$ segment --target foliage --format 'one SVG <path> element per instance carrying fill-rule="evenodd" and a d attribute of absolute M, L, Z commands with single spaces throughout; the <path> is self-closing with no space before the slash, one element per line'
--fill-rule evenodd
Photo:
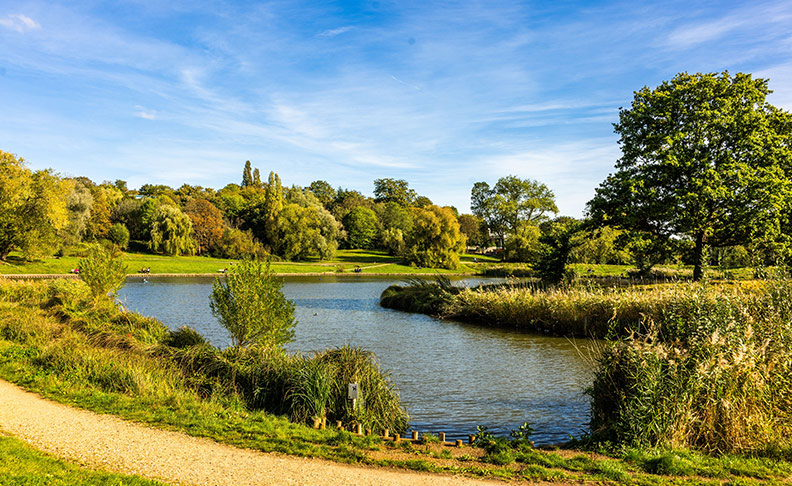
<path fill-rule="evenodd" d="M 371 207 L 371 201 L 359 192 L 354 190 L 349 190 L 338 188 L 335 199 L 331 205 L 331 211 L 334 217 L 338 220 L 342 220 L 345 215 L 354 208 L 360 206 L 367 207 Z"/>
<path fill-rule="evenodd" d="M 542 253 L 542 246 L 541 241 L 542 233 L 539 226 L 532 222 L 525 221 L 518 224 L 517 231 L 507 239 L 505 248 L 507 257 L 509 261 L 524 262 L 532 263 L 536 262 Z"/>
<path fill-rule="evenodd" d="M 308 188 L 324 207 L 329 210 L 337 194 L 335 189 L 327 182 L 323 180 L 318 180 L 311 183 Z"/>
<path fill-rule="evenodd" d="M 224 280 L 217 278 L 213 284 L 210 299 L 210 306 L 213 314 L 228 331 L 234 346 L 248 346 L 253 344 L 266 348 L 278 348 L 293 338 L 293 329 L 296 324 L 294 317 L 294 303 L 286 298 L 281 291 L 282 281 L 274 277 L 270 271 L 269 264 L 264 265 L 259 261 L 245 260 L 232 267 Z"/>
<path fill-rule="evenodd" d="M 24 160 L 6 152 L 0 151 L 0 261 L 5 261 L 9 253 L 17 247 L 28 255 L 33 255 L 45 252 L 57 242 L 57 233 L 68 224 L 68 214 L 65 200 L 70 187 L 47 171 L 32 172 L 26 168 Z"/>
<path fill-rule="evenodd" d="M 580 223 L 571 218 L 562 217 L 542 225 L 542 233 L 539 240 L 542 246 L 540 257 L 534 268 L 542 281 L 551 284 L 556 285 L 566 280 L 570 280 L 573 276 L 566 268 L 575 245 L 573 237 L 580 227 Z"/>
<path fill-rule="evenodd" d="M 151 239 L 148 245 L 152 251 L 164 253 L 168 255 L 195 254 L 195 244 L 191 237 L 192 225 L 191 219 L 175 206 L 163 204 L 153 212 L 150 230 Z"/>
<path fill-rule="evenodd" d="M 388 250 L 389 254 L 394 256 L 403 254 L 405 250 L 404 236 L 401 229 L 393 228 L 389 228 L 384 230 L 381 236 L 381 243 L 382 247 Z"/>
<path fill-rule="evenodd" d="M 86 236 L 92 240 L 96 240 L 106 238 L 112 224 L 111 219 L 111 207 L 112 203 L 111 199 L 117 195 L 104 187 L 91 184 L 89 188 L 93 202 L 90 212 L 90 217 L 86 229 Z"/>
<path fill-rule="evenodd" d="M 374 180 L 374 191 L 375 201 L 385 203 L 392 202 L 397 204 L 402 207 L 408 207 L 413 205 L 417 197 L 417 193 L 413 190 L 409 188 L 407 181 L 400 179 L 383 178 Z"/>
<path fill-rule="evenodd" d="M 111 221 L 123 225 L 129 230 L 130 236 L 130 240 L 139 241 L 147 241 L 149 237 L 149 228 L 145 227 L 142 220 L 142 210 L 143 201 L 136 199 L 127 198 L 120 201 L 114 208 L 111 214 Z"/>
<path fill-rule="evenodd" d="M 107 236 L 110 241 L 117 246 L 122 249 L 126 249 L 128 247 L 130 238 L 130 232 L 124 225 L 119 223 L 116 223 L 111 226 Z"/>
<path fill-rule="evenodd" d="M 553 192 L 544 184 L 534 180 L 526 179 L 520 179 L 515 176 L 507 176 L 499 179 L 495 186 L 491 188 L 486 182 L 478 182 L 474 184 L 471 195 L 471 207 L 473 214 L 483 219 L 491 232 L 497 236 L 501 247 L 505 246 L 507 236 L 517 236 L 526 223 L 537 224 L 547 219 L 546 213 L 558 213 Z"/>
<path fill-rule="evenodd" d="M 694 244 L 694 279 L 701 279 L 706 247 L 745 243 L 762 235 L 778 235 L 780 224 L 792 201 L 790 126 L 792 122 L 790 114 L 766 103 L 767 81 L 740 73 L 734 76 L 724 74 L 681 74 L 653 89 L 646 87 L 635 93 L 631 107 L 621 110 L 615 130 L 620 136 L 622 155 L 616 165 L 617 171 L 603 182 L 588 205 L 590 215 L 597 223 L 648 233 L 661 240 L 685 237 Z"/>
<path fill-rule="evenodd" d="M 482 218 L 478 216 L 470 214 L 463 214 L 458 217 L 458 221 L 460 225 L 460 230 L 465 236 L 468 245 L 483 246 L 487 246 L 489 242 L 489 237 L 486 228 L 486 224 Z"/>
<path fill-rule="evenodd" d="M 274 248 L 276 246 L 278 237 L 278 222 L 280 213 L 284 206 L 284 197 L 280 177 L 275 172 L 270 172 L 267 186 L 265 192 L 265 196 L 263 212 L 264 225 L 263 230 L 263 235 L 259 239 Z"/>
<path fill-rule="evenodd" d="M 465 248 L 464 236 L 459 232 L 459 225 L 451 209 L 446 207 L 430 206 L 426 208 L 412 208 L 413 227 L 406 237 L 405 242 L 404 258 L 411 264 L 424 267 L 455 269 L 460 267 L 459 255 Z"/>
<path fill-rule="evenodd" d="M 95 244 L 86 258 L 80 260 L 79 269 L 79 276 L 88 286 L 95 301 L 108 296 L 114 298 L 125 283 L 128 270 L 121 260 L 119 250 L 99 244 Z"/>
<path fill-rule="evenodd" d="M 589 393 L 592 399 L 592 440 L 639 446 L 649 445 L 676 448 L 694 448 L 712 452 L 761 451 L 789 449 L 792 429 L 792 364 L 789 353 L 792 337 L 788 323 L 792 320 L 792 284 L 786 279 L 767 283 L 763 291 L 750 295 L 731 293 L 713 293 L 708 286 L 698 286 L 691 292 L 677 294 L 656 319 L 644 322 L 645 331 L 632 334 L 607 346 L 599 360 L 596 377 Z"/>
<path fill-rule="evenodd" d="M 94 201 L 90 191 L 82 182 L 75 180 L 65 180 L 71 186 L 66 196 L 66 204 L 68 211 L 68 223 L 61 233 L 62 237 L 67 245 L 75 245 L 81 242 L 86 232 L 91 215 L 91 211 Z"/>
<path fill-rule="evenodd" d="M 338 245 L 338 239 L 341 234 L 340 225 L 327 210 L 319 205 L 302 206 L 295 203 L 289 203 L 283 209 L 278 220 L 278 237 L 276 249 L 278 255 L 290 260 L 304 259 L 316 255 L 323 259 L 327 259 L 333 256 Z"/>
<path fill-rule="evenodd" d="M 215 254 L 222 257 L 233 259 L 238 259 L 262 257 L 268 255 L 261 244 L 256 241 L 251 232 L 230 228 L 226 228 L 221 239 L 216 247 Z"/>
<path fill-rule="evenodd" d="M 242 189 L 243 188 L 251 187 L 253 184 L 253 180 L 251 168 L 251 164 L 248 159 L 245 163 L 243 171 L 243 175 L 241 185 Z"/>
<path fill-rule="evenodd" d="M 574 245 L 570 258 L 572 262 L 578 263 L 599 264 L 626 264 L 630 262 L 632 258 L 632 254 L 624 248 L 621 237 L 623 233 L 622 231 L 608 226 L 604 226 L 599 228 L 586 231 L 582 231 L 573 237 Z"/>
<path fill-rule="evenodd" d="M 205 254 L 214 250 L 217 246 L 223 236 L 225 227 L 222 214 L 219 209 L 210 202 L 204 199 L 193 199 L 184 208 L 184 212 L 190 219 L 192 223 L 192 238 L 195 243 L 197 254 Z"/>
<path fill-rule="evenodd" d="M 377 217 L 373 210 L 363 207 L 356 207 L 349 212 L 344 218 L 343 222 L 347 235 L 347 240 L 349 248 L 358 249 L 369 249 L 373 247 L 374 240 L 377 235 Z"/>

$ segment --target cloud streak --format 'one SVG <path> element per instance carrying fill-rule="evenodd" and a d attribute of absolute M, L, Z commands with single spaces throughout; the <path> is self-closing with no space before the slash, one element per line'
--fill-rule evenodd
<path fill-rule="evenodd" d="M 5 18 L 0 18 L 0 26 L 14 30 L 19 33 L 23 33 L 27 31 L 40 29 L 41 27 L 39 23 L 27 16 L 20 14 L 10 14 Z"/>

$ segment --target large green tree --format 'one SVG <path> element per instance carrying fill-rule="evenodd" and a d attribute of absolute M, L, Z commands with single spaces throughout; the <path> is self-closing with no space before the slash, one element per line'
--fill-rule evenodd
<path fill-rule="evenodd" d="M 701 279 L 706 247 L 745 243 L 759 236 L 778 232 L 780 219 L 789 206 L 792 187 L 790 183 L 792 154 L 790 147 L 791 115 L 767 103 L 768 81 L 740 73 L 733 76 L 725 72 L 720 74 L 681 74 L 653 89 L 646 87 L 635 93 L 630 107 L 620 111 L 614 131 L 620 135 L 621 158 L 616 163 L 616 171 L 602 183 L 588 206 L 589 215 L 596 222 L 624 229 L 649 233 L 659 240 L 688 239 L 693 243 L 694 279 Z"/>
<path fill-rule="evenodd" d="M 403 256 L 411 264 L 424 267 L 437 268 L 457 269 L 460 265 L 459 255 L 464 250 L 465 240 L 459 229 L 459 224 L 456 217 L 450 208 L 431 205 L 425 208 L 412 208 L 413 224 L 410 232 L 406 235 Z"/>
<path fill-rule="evenodd" d="M 24 160 L 4 151 L 0 151 L 0 261 L 5 261 L 9 253 L 15 249 L 20 249 L 29 255 L 40 253 L 54 244 L 58 232 L 68 225 L 68 213 L 66 200 L 72 186 L 47 171 L 30 171 L 25 165 Z"/>
<path fill-rule="evenodd" d="M 491 187 L 485 182 L 478 182 L 474 184 L 471 194 L 471 207 L 473 214 L 482 218 L 487 224 L 488 228 L 497 238 L 501 247 L 506 247 L 506 238 L 526 238 L 526 235 L 534 233 L 530 228 L 548 219 L 548 213 L 558 213 L 554 194 L 545 184 L 531 179 L 523 179 L 510 175 L 499 179 L 495 186 Z"/>
<path fill-rule="evenodd" d="M 418 196 L 414 190 L 410 189 L 407 181 L 400 179 L 384 178 L 374 180 L 374 193 L 376 202 L 394 202 L 404 207 L 413 205 Z"/>
<path fill-rule="evenodd" d="M 157 208 L 152 217 L 149 247 L 152 251 L 165 253 L 171 255 L 195 254 L 195 244 L 191 237 L 192 229 L 192 223 L 189 217 L 182 212 L 178 207 L 167 204 L 163 204 Z"/>
<path fill-rule="evenodd" d="M 378 231 L 378 223 L 376 215 L 374 211 L 368 208 L 362 207 L 357 207 L 353 209 L 344 217 L 343 224 L 347 234 L 347 241 L 350 248 L 357 249 L 365 249 L 372 248 Z"/>

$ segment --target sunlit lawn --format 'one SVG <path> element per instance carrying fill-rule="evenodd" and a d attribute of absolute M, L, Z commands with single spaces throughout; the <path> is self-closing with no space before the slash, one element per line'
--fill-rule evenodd
<path fill-rule="evenodd" d="M 404 265 L 398 257 L 394 257 L 383 251 L 363 250 L 339 250 L 334 258 L 329 260 L 312 259 L 299 262 L 272 262 L 271 269 L 277 273 L 354 273 L 355 268 L 359 266 L 362 274 L 381 273 L 397 273 L 404 274 L 427 273 L 474 273 L 477 269 L 476 259 L 480 262 L 492 262 L 498 259 L 479 255 L 464 255 L 461 259 L 463 264 L 461 269 L 454 271 L 420 268 Z M 130 273 L 136 273 L 143 268 L 149 268 L 151 273 L 194 274 L 215 274 L 234 265 L 235 260 L 198 256 L 169 256 L 140 253 L 125 253 L 124 258 Z M 48 257 L 33 261 L 24 261 L 19 254 L 12 253 L 6 264 L 0 266 L 0 274 L 67 274 L 79 266 L 80 257 L 66 256 L 58 258 Z"/>

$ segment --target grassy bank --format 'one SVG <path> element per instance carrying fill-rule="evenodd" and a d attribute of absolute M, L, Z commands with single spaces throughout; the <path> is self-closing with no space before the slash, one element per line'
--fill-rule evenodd
<path fill-rule="evenodd" d="M 381 296 L 381 304 L 385 307 L 412 312 L 419 312 L 496 327 L 503 327 L 562 336 L 602 338 L 627 335 L 631 332 L 643 332 L 645 322 L 662 320 L 669 309 L 708 307 L 718 306 L 721 299 L 743 301 L 753 299 L 765 292 L 765 281 L 718 282 L 706 286 L 690 282 L 665 283 L 644 285 L 602 285 L 590 282 L 571 287 L 547 289 L 538 284 L 514 282 L 470 288 L 455 288 L 441 276 L 432 281 L 409 280 L 405 285 L 394 285 L 385 290 Z"/>
<path fill-rule="evenodd" d="M 403 432 L 408 420 L 392 388 L 369 354 L 358 349 L 342 348 L 308 356 L 235 349 L 219 350 L 209 345 L 193 330 L 168 331 L 160 322 L 121 310 L 108 302 L 92 306 L 85 286 L 79 281 L 50 281 L 46 282 L 3 282 L 0 286 L 0 376 L 41 393 L 100 412 L 115 413 L 134 420 L 175 428 L 189 425 L 188 432 L 233 443 L 240 437 L 250 437 L 249 444 L 258 449 L 349 460 L 346 448 L 338 445 L 336 435 L 298 425 L 317 417 Z M 359 382 L 367 395 L 355 410 L 338 398 L 351 380 Z M 365 449 L 368 439 L 349 438 Z M 278 418 L 273 413 L 293 419 Z"/>
<path fill-rule="evenodd" d="M 495 261 L 491 258 L 474 255 L 465 255 L 461 258 L 462 264 L 460 269 L 452 271 L 441 269 L 418 268 L 403 264 L 400 259 L 389 255 L 385 252 L 369 250 L 339 250 L 334 258 L 329 260 L 313 260 L 297 262 L 272 262 L 271 267 L 272 271 L 281 274 L 328 273 L 345 273 L 358 274 L 354 271 L 358 266 L 363 274 L 397 274 L 406 275 L 420 273 L 476 273 L 489 261 Z M 217 274 L 235 264 L 234 260 L 197 256 L 168 256 L 143 253 L 125 253 L 123 259 L 132 274 L 143 268 L 149 268 L 152 273 L 181 274 Z M 67 274 L 79 265 L 80 256 L 51 257 L 33 261 L 24 261 L 19 254 L 12 253 L 6 264 L 0 264 L 0 275 L 47 274 Z"/>
<path fill-rule="evenodd" d="M 134 476 L 118 474 L 84 468 L 55 458 L 49 455 L 34 449 L 20 440 L 0 435 L 0 482 L 6 486 L 19 485 L 83 486 L 114 485 L 137 486 L 164 486 L 165 483 L 150 480 Z"/>

